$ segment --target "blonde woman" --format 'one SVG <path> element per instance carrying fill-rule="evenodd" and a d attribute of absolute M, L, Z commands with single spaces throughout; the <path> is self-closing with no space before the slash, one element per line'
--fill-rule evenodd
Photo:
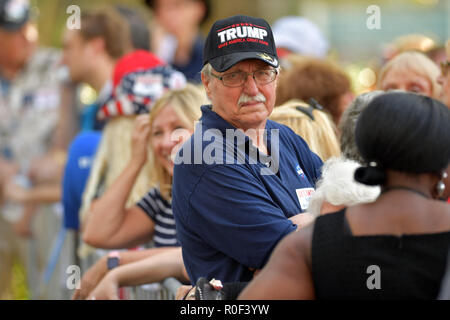
<path fill-rule="evenodd" d="M 441 72 L 438 78 L 438 83 L 442 85 L 442 90 L 440 99 L 449 109 L 450 107 L 450 40 L 447 40 L 445 48 L 446 48 L 446 57 L 445 61 L 441 62 Z"/>
<path fill-rule="evenodd" d="M 384 91 L 393 90 L 397 89 L 421 94 L 435 99 L 439 99 L 441 94 L 441 86 L 437 80 L 440 74 L 440 69 L 432 60 L 422 53 L 414 51 L 405 51 L 407 52 L 400 53 L 382 67 L 379 76 L 378 88 Z"/>
<path fill-rule="evenodd" d="M 136 118 L 136 125 L 132 137 L 132 150 L 130 160 L 119 176 L 106 191 L 91 207 L 88 218 L 84 223 L 83 240 L 94 247 L 109 248 L 128 248 L 153 240 L 157 248 L 140 251 L 126 251 L 116 252 L 99 260 L 83 277 L 81 289 L 75 293 L 74 298 L 86 298 L 112 266 L 121 266 L 157 254 L 167 253 L 172 250 L 175 254 L 175 258 L 170 258 L 171 263 L 179 272 L 175 275 L 173 269 L 167 267 L 162 269 L 163 274 L 150 272 L 151 268 L 146 268 L 152 281 L 159 281 L 169 276 L 177 276 L 186 279 L 185 275 L 181 273 L 182 265 L 181 253 L 176 237 L 175 223 L 173 217 L 171 207 L 171 187 L 173 171 L 173 156 L 180 145 L 193 133 L 194 123 L 200 116 L 200 105 L 206 103 L 206 95 L 196 86 L 189 84 L 184 89 L 171 91 L 167 93 L 157 101 L 149 115 L 142 115 Z M 127 199 L 136 181 L 137 177 L 146 163 L 151 163 L 154 185 L 138 203 L 126 208 Z M 117 292 L 111 289 L 106 295 L 101 294 L 95 298 L 116 298 Z M 108 267 L 108 260 L 115 264 Z M 151 151 L 146 151 L 149 143 Z"/>
<path fill-rule="evenodd" d="M 310 149 L 314 152 L 324 161 L 331 157 L 338 157 L 340 153 L 339 141 L 336 135 L 336 126 L 327 113 L 323 111 L 313 103 L 309 105 L 299 100 L 293 99 L 274 109 L 270 117 L 270 119 L 290 127 L 294 132 L 302 137 L 307 143 Z"/>

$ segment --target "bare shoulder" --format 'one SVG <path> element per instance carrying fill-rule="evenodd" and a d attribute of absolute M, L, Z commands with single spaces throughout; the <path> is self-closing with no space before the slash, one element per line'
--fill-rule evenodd
<path fill-rule="evenodd" d="M 313 221 L 308 225 L 295 232 L 297 237 L 297 242 L 299 247 L 310 247 L 312 239 L 314 228 L 315 222 Z"/>
<path fill-rule="evenodd" d="M 450 205 L 448 202 L 442 201 L 436 201 L 434 205 L 434 209 L 433 211 L 437 213 L 441 218 L 439 224 L 444 227 L 450 230 Z"/>
<path fill-rule="evenodd" d="M 450 230 L 450 205 L 444 201 L 428 200 L 422 200 L 408 203 L 400 202 L 384 202 L 365 204 L 349 207 L 346 213 L 347 220 L 354 235 L 388 233 L 386 234 L 396 233 L 430 233 L 441 232 Z"/>
<path fill-rule="evenodd" d="M 436 207 L 436 209 L 441 210 L 446 214 L 450 214 L 450 203 L 445 201 L 436 201 L 435 205 Z"/>
<path fill-rule="evenodd" d="M 242 292 L 239 298 L 244 300 L 251 299 L 259 300 L 264 299 L 314 299 L 314 290 L 311 273 L 310 265 L 305 257 L 309 255 L 307 251 L 310 246 L 313 224 L 311 224 L 288 235 L 280 241 L 270 258 L 267 264 Z"/>
<path fill-rule="evenodd" d="M 299 259 L 303 260 L 304 259 L 309 262 L 311 254 L 311 245 L 314 227 L 314 221 L 308 225 L 288 235 L 283 239 L 280 242 L 277 247 L 279 254 L 290 258 L 291 259 L 295 260 Z"/>

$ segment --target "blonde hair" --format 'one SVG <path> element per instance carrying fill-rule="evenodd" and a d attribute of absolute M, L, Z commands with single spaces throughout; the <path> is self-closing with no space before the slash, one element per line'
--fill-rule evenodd
<path fill-rule="evenodd" d="M 305 140 L 312 151 L 314 152 L 324 161 L 331 157 L 340 155 L 340 149 L 338 139 L 336 135 L 336 126 L 328 114 L 317 109 L 313 109 L 312 113 L 314 120 L 310 118 L 307 114 L 296 109 L 296 107 L 305 108 L 303 109 L 310 107 L 302 101 L 294 99 L 287 102 L 280 106 L 275 108 L 271 114 L 270 119 L 290 127 L 295 133 L 299 135 Z"/>
<path fill-rule="evenodd" d="M 125 168 L 131 157 L 131 138 L 134 127 L 136 116 L 122 116 L 110 119 L 103 131 L 102 139 L 93 164 L 91 171 L 83 196 L 83 200 L 82 207 L 80 211 L 82 220 L 84 219 L 94 198 L 96 197 L 109 187 Z M 190 126 L 200 117 L 200 105 L 207 102 L 206 96 L 202 90 L 188 83 L 184 89 L 170 91 L 157 100 L 150 113 L 150 126 L 161 109 L 170 103 L 170 105 L 183 122 Z M 148 160 L 140 172 L 127 200 L 126 207 L 130 207 L 140 200 L 148 191 L 152 187 L 159 186 L 161 190 L 161 194 L 168 199 L 170 199 L 172 178 L 160 164 L 156 161 L 152 150 L 148 147 Z"/>
<path fill-rule="evenodd" d="M 170 91 L 161 97 L 154 105 L 150 113 L 150 125 L 152 126 L 155 119 L 163 108 L 169 106 L 173 109 L 181 121 L 188 127 L 194 128 L 194 122 L 200 118 L 201 114 L 200 106 L 208 103 L 205 91 L 198 86 L 191 84 L 187 84 L 184 89 Z M 162 196 L 168 200 L 171 200 L 172 182 L 172 177 L 164 168 L 161 164 L 154 160 L 151 165 L 151 169 L 153 173 L 153 181 L 155 185 L 158 185 Z"/>
<path fill-rule="evenodd" d="M 80 211 L 82 220 L 84 220 L 87 213 L 93 200 L 104 192 L 114 181 L 124 169 L 131 158 L 131 138 L 135 123 L 136 116 L 123 116 L 110 119 L 103 130 L 102 138 L 92 166 L 91 172 L 89 176 L 83 196 L 82 207 Z M 140 172 L 131 190 L 125 206 L 129 207 L 133 205 L 143 197 L 153 185 L 152 173 L 151 169 L 153 160 L 151 149 L 148 152 L 148 160 Z"/>
<path fill-rule="evenodd" d="M 438 99 L 440 98 L 441 87 L 437 80 L 441 73 L 439 67 L 429 58 L 423 53 L 415 51 L 406 51 L 397 55 L 383 66 L 380 71 L 378 82 L 378 87 L 381 88 L 382 81 L 391 70 L 407 70 L 427 79 L 430 83 L 432 87 L 431 97 Z"/>
<path fill-rule="evenodd" d="M 416 34 L 409 34 L 403 35 L 394 39 L 392 43 L 388 44 L 386 48 L 387 57 L 385 58 L 391 59 L 397 55 L 403 52 L 410 51 L 416 51 L 425 53 L 438 47 L 437 41 L 431 37 L 421 34 L 414 33 Z"/>
<path fill-rule="evenodd" d="M 449 62 L 450 60 L 450 39 L 448 40 L 447 41 L 445 46 L 446 54 L 446 58 Z"/>

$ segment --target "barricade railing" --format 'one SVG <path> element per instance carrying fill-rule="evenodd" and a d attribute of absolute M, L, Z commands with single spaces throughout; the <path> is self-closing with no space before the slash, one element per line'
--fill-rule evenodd
<path fill-rule="evenodd" d="M 129 290 L 129 298 L 133 300 L 174 300 L 176 293 L 177 289 L 183 284 L 176 279 L 171 277 L 166 279 L 161 282 L 148 284 L 134 287 L 128 287 L 127 290 Z"/>
<path fill-rule="evenodd" d="M 60 204 L 55 204 L 51 205 L 43 205 L 38 207 L 31 223 L 32 236 L 28 238 L 21 237 L 14 230 L 14 222 L 21 218 L 17 213 L 13 219 L 6 211 L 11 208 L 1 208 L 2 219 L 0 219 L 2 233 L 0 236 L 3 247 L 0 260 L 0 271 L 2 274 L 0 277 L 5 283 L 0 284 L 6 290 L 10 290 L 8 281 L 12 281 L 11 265 L 7 265 L 12 256 L 19 265 L 23 265 L 23 269 L 25 273 L 26 284 L 20 283 L 15 285 L 20 286 L 21 290 L 26 286 L 27 297 L 23 296 L 17 297 L 12 294 L 11 298 L 26 298 L 35 300 L 42 299 L 62 300 L 70 297 L 69 293 L 65 286 L 64 282 L 66 266 L 75 263 L 69 256 L 72 251 L 70 247 L 70 241 L 65 241 L 66 236 L 64 232 L 60 231 L 62 223 L 62 213 Z M 59 253 L 55 257 L 54 253 Z M 18 214 L 20 210 L 16 210 Z"/>
<path fill-rule="evenodd" d="M 121 288 L 119 294 L 119 298 L 125 300 L 174 300 L 178 289 L 183 284 L 175 278 L 169 277 L 160 282 L 146 284 L 139 286 Z M 80 267 L 83 272 L 87 271 L 96 261 L 108 253 L 110 250 L 95 249 L 92 253 L 80 260 Z"/>
<path fill-rule="evenodd" d="M 1 249 L 3 254 L 9 250 L 8 245 L 14 246 L 14 241 L 23 243 L 21 253 L 26 272 L 29 299 L 36 300 L 65 300 L 70 299 L 74 289 L 70 284 L 75 284 L 68 281 L 70 276 L 82 276 L 95 262 L 110 251 L 95 249 L 92 253 L 81 259 L 78 259 L 76 253 L 79 236 L 75 231 L 62 229 L 62 215 L 59 206 L 48 206 L 36 215 L 33 222 L 33 237 L 28 240 L 21 238 L 12 231 L 12 224 L 6 221 L 0 221 L 3 225 L 3 237 L 7 230 L 9 234 L 7 239 L 1 239 Z M 156 283 L 133 287 L 128 287 L 121 290 L 122 298 L 126 299 L 147 300 L 171 300 L 175 298 L 176 291 L 181 284 L 177 279 L 169 278 L 160 283 Z M 68 273 L 74 265 L 79 269 L 79 275 Z M 0 261 L 0 272 L 9 272 L 4 270 Z M 11 275 L 0 279 L 11 278 Z"/>

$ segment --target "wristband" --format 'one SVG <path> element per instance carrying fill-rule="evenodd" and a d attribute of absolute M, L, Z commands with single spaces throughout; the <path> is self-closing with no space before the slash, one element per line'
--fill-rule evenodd
<path fill-rule="evenodd" d="M 113 251 L 108 254 L 107 262 L 107 266 L 108 270 L 110 270 L 119 266 L 120 262 L 120 255 L 118 251 Z"/>

